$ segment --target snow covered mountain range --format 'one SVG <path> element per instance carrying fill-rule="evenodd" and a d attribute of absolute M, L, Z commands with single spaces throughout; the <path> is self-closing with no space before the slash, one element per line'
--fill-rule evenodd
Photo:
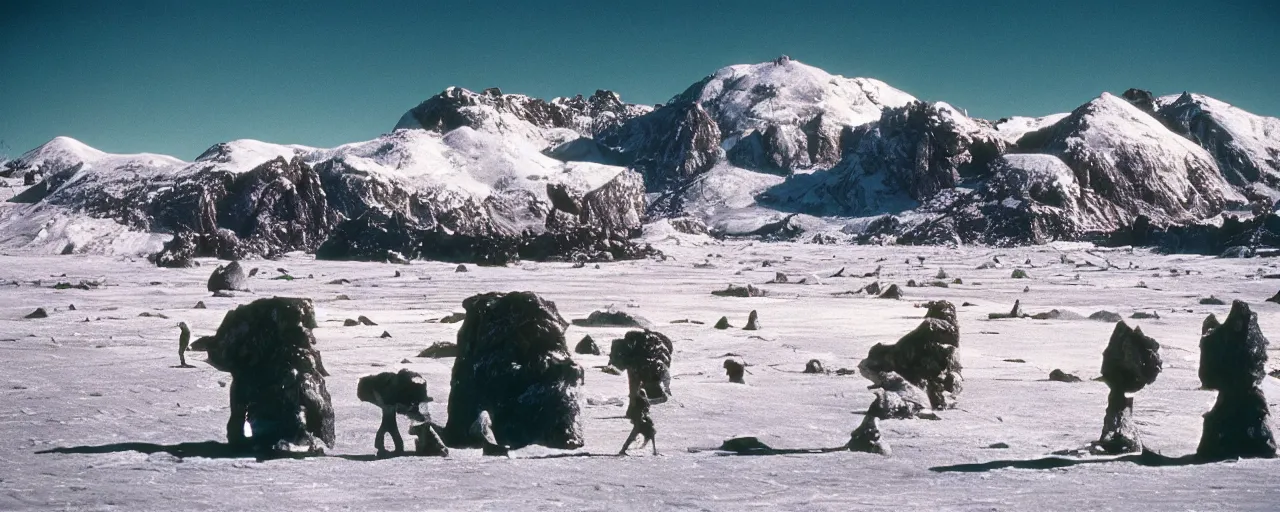
<path fill-rule="evenodd" d="M 686 232 L 823 242 L 1032 244 L 1134 231 L 1134 222 L 1166 234 L 1190 225 L 1212 230 L 1227 218 L 1250 235 L 1215 233 L 1201 248 L 1178 239 L 1175 249 L 1214 251 L 1233 244 L 1274 245 L 1272 208 L 1280 197 L 1280 119 L 1256 116 L 1204 95 L 1188 94 L 1160 97 L 1135 89 L 1120 97 L 1105 93 L 1069 113 L 1036 118 L 976 119 L 943 102 L 925 103 L 878 80 L 836 76 L 783 56 L 775 61 L 722 68 L 666 102 L 653 107 L 625 103 L 612 91 L 548 101 L 489 89 L 478 93 L 452 87 L 407 111 L 386 136 L 327 149 L 240 140 L 215 145 L 192 163 L 161 155 L 112 155 L 62 136 L 5 164 L 2 174 L 21 190 L 0 213 L 0 249 L 25 252 L 149 254 L 165 265 L 183 265 L 193 256 L 249 257 L 303 250 L 328 258 L 391 260 L 414 257 L 499 263 L 517 258 L 609 259 L 644 256 L 648 252 L 632 240 L 645 223 L 666 223 Z"/>

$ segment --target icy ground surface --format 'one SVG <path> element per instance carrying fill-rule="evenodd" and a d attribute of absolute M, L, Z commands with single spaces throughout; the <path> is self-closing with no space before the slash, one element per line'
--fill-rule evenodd
<path fill-rule="evenodd" d="M 789 509 L 909 508 L 916 510 L 1273 509 L 1280 498 L 1280 462 L 1261 460 L 1159 467 L 1117 462 L 1039 469 L 942 472 L 930 468 L 1005 460 L 1026 461 L 1084 445 L 1100 435 L 1107 387 L 1094 380 L 1113 324 L 1089 321 L 986 320 L 1019 299 L 1029 314 L 1060 307 L 1086 315 L 1102 308 L 1120 313 L 1160 342 L 1166 367 L 1156 383 L 1135 396 L 1136 416 L 1147 446 L 1173 458 L 1192 453 L 1215 392 L 1198 390 L 1198 326 L 1208 313 L 1226 314 L 1229 306 L 1199 306 L 1207 295 L 1250 301 L 1266 334 L 1280 342 L 1280 306 L 1262 301 L 1280 289 L 1280 281 L 1257 276 L 1280 273 L 1276 260 L 1229 260 L 1120 251 L 1085 255 L 1083 245 L 1004 250 L 724 243 L 684 237 L 659 244 L 675 260 L 625 262 L 575 269 L 570 264 L 542 263 L 455 273 L 453 264 L 418 262 L 409 266 L 315 261 L 307 255 L 247 264 L 263 271 L 250 281 L 255 293 L 215 299 L 204 288 L 213 260 L 196 269 L 160 269 L 143 262 L 101 257 L 0 257 L 0 282 L 0 308 L 0 509 L 472 510 Z M 606 356 L 576 356 L 586 369 L 586 457 L 538 458 L 555 452 L 537 448 L 516 451 L 513 459 L 481 457 L 477 450 L 455 450 L 450 458 L 371 458 L 380 413 L 355 399 L 358 376 L 405 367 L 427 375 L 437 422 L 443 422 L 452 360 L 414 357 L 434 341 L 453 341 L 459 324 L 426 323 L 457 310 L 468 295 L 495 290 L 532 290 L 554 301 L 567 320 L 613 305 L 650 319 L 675 340 L 673 401 L 653 407 L 663 456 L 612 457 L 629 431 L 624 414 L 625 378 L 601 373 Z M 327 381 L 337 413 L 338 441 L 330 456 L 305 460 L 214 459 L 121 451 L 97 454 L 36 454 L 50 448 L 132 442 L 167 444 L 225 439 L 228 376 L 207 366 L 199 352 L 191 356 L 195 369 L 176 369 L 177 321 L 191 323 L 196 336 L 211 334 L 229 307 L 271 295 L 312 297 L 321 323 L 315 333 L 331 376 Z M 941 420 L 882 421 L 892 457 L 855 453 L 747 457 L 688 451 L 741 435 L 755 435 L 776 448 L 843 445 L 873 397 L 862 377 L 801 374 L 807 360 L 820 358 L 829 369 L 854 368 L 875 342 L 893 342 L 920 323 L 926 299 L 947 299 L 959 306 L 965 383 L 959 409 L 940 412 Z M 945 288 L 906 288 L 904 301 L 832 295 L 864 286 L 870 278 L 826 278 L 840 268 L 859 276 L 883 264 L 882 284 L 932 280 L 940 267 L 966 283 Z M 765 283 L 775 272 L 822 277 L 821 285 L 762 285 L 774 295 L 766 298 L 714 298 L 709 292 L 731 283 Z M 750 364 L 747 385 L 728 384 L 720 365 L 726 353 L 738 354 Z M 622 330 L 569 327 L 570 346 L 589 333 L 605 348 Z M 53 290 L 54 283 L 104 278 L 109 286 L 94 290 Z M 1075 260 L 1139 268 L 1108 271 L 1059 262 L 1062 253 Z M 1056 367 L 1086 379 L 1074 385 L 1046 380 Z M 758 310 L 763 331 L 739 331 L 751 309 Z M 364 314 L 379 326 L 342 327 L 342 320 Z M 1269 377 L 1263 385 L 1274 409 L 1280 383 Z M 998 253 L 1005 267 L 978 271 L 976 267 Z M 738 328 L 718 332 L 710 326 L 723 314 Z M 1137 310 L 1159 312 L 1159 320 L 1130 320 Z M 47 319 L 22 319 L 37 306 L 50 309 Z M 269 280 L 285 267 L 298 281 Z M 1014 267 L 1026 268 L 1030 279 L 1009 279 Z M 686 317 L 706 324 L 669 324 Z M 714 268 L 694 268 L 709 256 Z M 145 311 L 170 317 L 139 317 Z"/>

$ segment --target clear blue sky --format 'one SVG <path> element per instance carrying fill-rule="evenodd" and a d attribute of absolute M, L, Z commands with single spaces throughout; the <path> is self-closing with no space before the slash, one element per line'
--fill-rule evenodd
<path fill-rule="evenodd" d="M 839 75 L 876 77 L 925 100 L 945 100 L 977 116 L 1040 115 L 1069 110 L 1102 92 L 1140 87 L 1167 94 L 1190 90 L 1208 94 L 1260 114 L 1280 116 L 1280 0 L 1050 1 L 817 1 L 741 0 L 729 2 L 659 1 L 444 1 L 312 2 L 179 0 L 61 1 L 0 0 L 0 149 L 14 156 L 62 134 L 111 152 L 161 152 L 190 160 L 213 143 L 239 138 L 325 146 L 372 138 L 390 129 L 404 111 L 451 84 L 476 89 L 493 86 L 546 98 L 612 88 L 633 103 L 660 103 L 723 65 L 765 61 L 783 53 Z"/>

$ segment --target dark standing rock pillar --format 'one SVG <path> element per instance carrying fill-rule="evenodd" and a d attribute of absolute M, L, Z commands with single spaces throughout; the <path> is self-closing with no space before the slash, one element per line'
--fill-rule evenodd
<path fill-rule="evenodd" d="M 1238 457 L 1269 458 L 1275 456 L 1277 448 L 1269 423 L 1269 408 L 1260 384 L 1265 375 L 1266 352 L 1268 341 L 1259 328 L 1256 315 L 1245 302 L 1233 301 L 1230 313 L 1220 325 L 1215 319 L 1206 319 L 1200 345 L 1201 352 L 1199 376 L 1205 388 L 1219 391 L 1214 407 L 1204 415 L 1203 432 L 1197 451 L 1198 456 L 1207 459 L 1221 459 Z"/>
<path fill-rule="evenodd" d="M 213 338 L 197 340 L 197 345 L 204 343 L 210 365 L 219 370 L 231 373 L 231 414 L 227 425 L 228 439 L 234 444 L 246 443 L 258 450 L 309 454 L 324 453 L 320 442 L 332 448 L 335 441 L 334 411 L 325 384 L 325 370 L 311 330 L 317 325 L 311 300 L 296 298 L 271 298 L 257 300 L 228 312 Z M 252 438 L 246 439 L 243 426 L 247 420 L 252 429 Z"/>
<path fill-rule="evenodd" d="M 1101 371 L 1103 379 L 1110 389 L 1102 434 L 1093 447 L 1098 452 L 1109 454 L 1138 452 L 1143 449 L 1137 429 L 1133 422 L 1132 398 L 1126 393 L 1135 393 L 1155 381 L 1162 369 L 1162 360 L 1159 354 L 1160 344 L 1153 339 L 1143 334 L 1140 328 L 1132 329 L 1122 321 L 1117 323 L 1109 343 L 1104 351 Z"/>
<path fill-rule="evenodd" d="M 567 323 L 559 314 L 554 304 L 530 292 L 476 294 L 462 302 L 467 314 L 457 337 L 458 355 L 453 367 L 447 421 L 444 430 L 445 442 L 456 447 L 486 446 L 485 440 L 472 434 L 472 428 L 485 411 L 492 420 L 492 432 L 497 444 L 517 448 L 535 444 L 562 449 L 575 449 L 583 446 L 582 422 L 580 417 L 579 386 L 583 378 L 583 369 L 571 359 L 564 334 Z"/>

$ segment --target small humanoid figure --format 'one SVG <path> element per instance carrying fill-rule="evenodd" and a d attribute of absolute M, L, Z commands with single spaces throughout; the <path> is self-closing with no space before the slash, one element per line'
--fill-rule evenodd
<path fill-rule="evenodd" d="M 179 345 L 178 353 L 180 360 L 179 368 L 193 368 L 195 367 L 186 363 L 185 356 L 185 352 L 188 350 L 191 336 L 191 332 L 188 326 L 185 322 L 180 322 L 178 326 L 180 330 Z"/>

